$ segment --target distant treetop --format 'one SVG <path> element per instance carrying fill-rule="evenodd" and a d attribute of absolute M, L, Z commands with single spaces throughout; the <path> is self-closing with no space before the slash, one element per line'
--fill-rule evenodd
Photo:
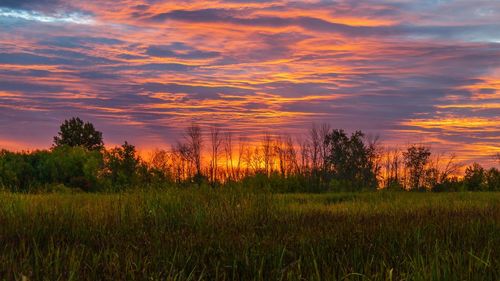
<path fill-rule="evenodd" d="M 102 149 L 104 145 L 102 136 L 102 132 L 96 130 L 93 124 L 89 122 L 85 122 L 77 117 L 72 118 L 64 121 L 60 128 L 58 135 L 54 137 L 54 147 L 67 146 L 73 147 L 80 146 L 85 148 L 89 150 L 98 150 Z"/>

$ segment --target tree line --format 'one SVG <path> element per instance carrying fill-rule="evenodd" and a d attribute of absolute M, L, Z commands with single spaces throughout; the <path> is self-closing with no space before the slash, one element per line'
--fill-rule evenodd
<path fill-rule="evenodd" d="M 383 149 L 377 137 L 369 137 L 359 130 L 349 135 L 343 129 L 333 129 L 327 124 L 319 125 L 313 124 L 305 137 L 297 140 L 288 135 L 275 135 L 264 133 L 259 143 L 250 143 L 241 138 L 236 139 L 231 132 L 213 126 L 206 132 L 198 125 L 192 124 L 186 128 L 182 138 L 169 149 L 156 149 L 147 160 L 140 157 L 135 147 L 127 142 L 120 146 L 108 149 L 104 145 L 102 133 L 95 129 L 94 125 L 79 118 L 72 118 L 63 122 L 50 150 L 24 152 L 0 151 L 0 188 L 14 191 L 27 192 L 52 190 L 117 191 L 135 187 L 206 186 L 215 188 L 226 186 L 240 186 L 252 188 L 263 188 L 278 192 L 358 191 L 379 189 L 427 191 L 500 190 L 500 171 L 496 168 L 486 169 L 475 163 L 467 167 L 463 176 L 456 175 L 460 167 L 453 156 L 433 155 L 429 147 L 419 144 L 408 145 L 405 149 Z"/>

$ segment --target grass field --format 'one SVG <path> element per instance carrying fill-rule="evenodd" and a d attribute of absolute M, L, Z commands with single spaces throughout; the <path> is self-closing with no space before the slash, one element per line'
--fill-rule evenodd
<path fill-rule="evenodd" d="M 185 190 L 173 189 L 160 192 L 138 192 L 123 194 L 60 194 L 28 195 L 0 193 L 0 280 L 26 279 L 33 280 L 300 280 L 500 280 L 500 193 L 428 193 L 382 192 L 351 194 L 296 194 L 278 195 L 230 190 Z"/>

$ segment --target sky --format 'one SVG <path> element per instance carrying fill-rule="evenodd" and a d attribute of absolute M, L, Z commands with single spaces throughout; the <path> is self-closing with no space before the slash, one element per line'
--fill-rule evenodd
<path fill-rule="evenodd" d="M 213 0 L 209 1 L 109 0 L 0 0 L 0 147 L 19 150 L 50 147 L 62 121 L 76 115 L 90 122 L 103 132 L 106 145 L 117 145 L 126 140 L 142 149 L 165 148 L 179 139 L 184 128 L 194 122 L 206 126 L 217 126 L 257 141 L 263 132 L 286 133 L 300 139 L 313 123 L 330 123 L 333 128 L 342 128 L 349 132 L 360 130 L 371 135 L 379 135 L 383 145 L 394 147 L 415 143 L 427 144 L 436 152 L 455 153 L 460 161 L 494 165 L 493 154 L 500 152 L 500 1 L 403 0 L 271 1 Z"/>

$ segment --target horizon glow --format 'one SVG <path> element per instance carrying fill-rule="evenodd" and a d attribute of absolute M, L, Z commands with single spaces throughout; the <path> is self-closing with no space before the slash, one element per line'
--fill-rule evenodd
<path fill-rule="evenodd" d="M 121 144 L 126 140 L 145 151 L 168 147 L 180 139 L 184 128 L 195 122 L 204 127 L 219 126 L 258 144 L 264 131 L 289 134 L 296 139 L 303 138 L 312 123 L 329 123 L 334 128 L 342 128 L 349 132 L 360 130 L 370 135 L 379 135 L 385 147 L 402 147 L 410 143 L 422 143 L 430 146 L 437 153 L 453 153 L 464 163 L 480 162 L 486 166 L 498 165 L 492 156 L 500 151 L 500 2 L 492 0 L 466 1 L 391 1 L 377 0 L 355 1 L 248 1 L 226 0 L 189 1 L 65 0 L 21 0 L 0 2 L 0 147 L 17 150 L 48 148 L 62 121 L 75 116 L 91 122 L 104 134 L 105 143 L 110 146 Z"/>

